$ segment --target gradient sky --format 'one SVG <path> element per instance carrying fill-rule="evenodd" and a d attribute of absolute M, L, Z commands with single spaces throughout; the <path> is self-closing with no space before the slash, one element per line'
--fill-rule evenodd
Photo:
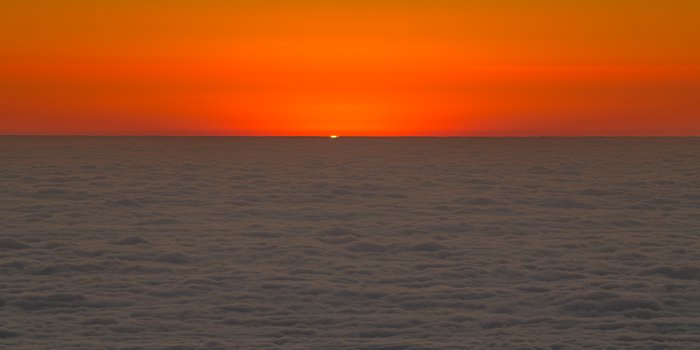
<path fill-rule="evenodd" d="M 408 0 L 280 0 L 276 1 L 172 0 L 167 1 L 101 0 L 3 0 L 0 4 L 0 134 L 317 135 L 494 135 L 517 136 L 540 135 L 700 135 L 700 0 L 643 1 L 451 0 L 414 1 Z"/>

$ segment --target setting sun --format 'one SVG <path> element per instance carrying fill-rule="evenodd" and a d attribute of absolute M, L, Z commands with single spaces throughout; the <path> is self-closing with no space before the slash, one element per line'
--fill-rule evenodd
<path fill-rule="evenodd" d="M 169 0 L 0 0 L 0 348 L 19 350 L 66 349 L 186 349 L 688 349 L 700 340 L 700 0 Z"/>

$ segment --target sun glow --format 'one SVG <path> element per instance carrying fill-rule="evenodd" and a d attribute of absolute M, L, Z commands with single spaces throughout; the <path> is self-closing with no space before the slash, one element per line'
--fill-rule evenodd
<path fill-rule="evenodd" d="M 668 0 L 663 3 L 619 0 L 609 3 L 544 1 L 524 2 L 506 0 L 440 1 L 338 1 L 331 4 L 318 0 L 253 1 L 183 0 L 173 1 L 8 1 L 0 1 L 0 134 L 221 135 L 327 136 L 329 131 L 348 136 L 434 136 L 457 135 L 489 136 L 578 135 L 700 135 L 700 106 L 696 101 L 700 77 L 700 46 L 694 44 L 700 32 L 700 1 Z"/>
<path fill-rule="evenodd" d="M 330 138 L 332 139 L 336 139 L 339 137 L 336 135 L 331 135 Z"/>

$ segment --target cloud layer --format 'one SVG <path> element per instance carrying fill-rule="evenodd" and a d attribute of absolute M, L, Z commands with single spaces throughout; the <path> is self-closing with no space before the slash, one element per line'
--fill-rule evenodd
<path fill-rule="evenodd" d="M 499 349 L 653 348 L 688 349 L 700 342 L 700 243 L 700 164 L 698 139 L 348 139 L 0 138 L 0 346 L 15 349 L 243 349 L 266 348 L 311 349 Z"/>

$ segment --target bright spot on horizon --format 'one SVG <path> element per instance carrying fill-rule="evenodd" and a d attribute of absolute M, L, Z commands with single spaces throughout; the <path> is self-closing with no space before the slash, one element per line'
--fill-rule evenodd
<path fill-rule="evenodd" d="M 335 139 L 339 137 L 336 135 L 331 135 L 330 137 L 331 139 Z"/>

